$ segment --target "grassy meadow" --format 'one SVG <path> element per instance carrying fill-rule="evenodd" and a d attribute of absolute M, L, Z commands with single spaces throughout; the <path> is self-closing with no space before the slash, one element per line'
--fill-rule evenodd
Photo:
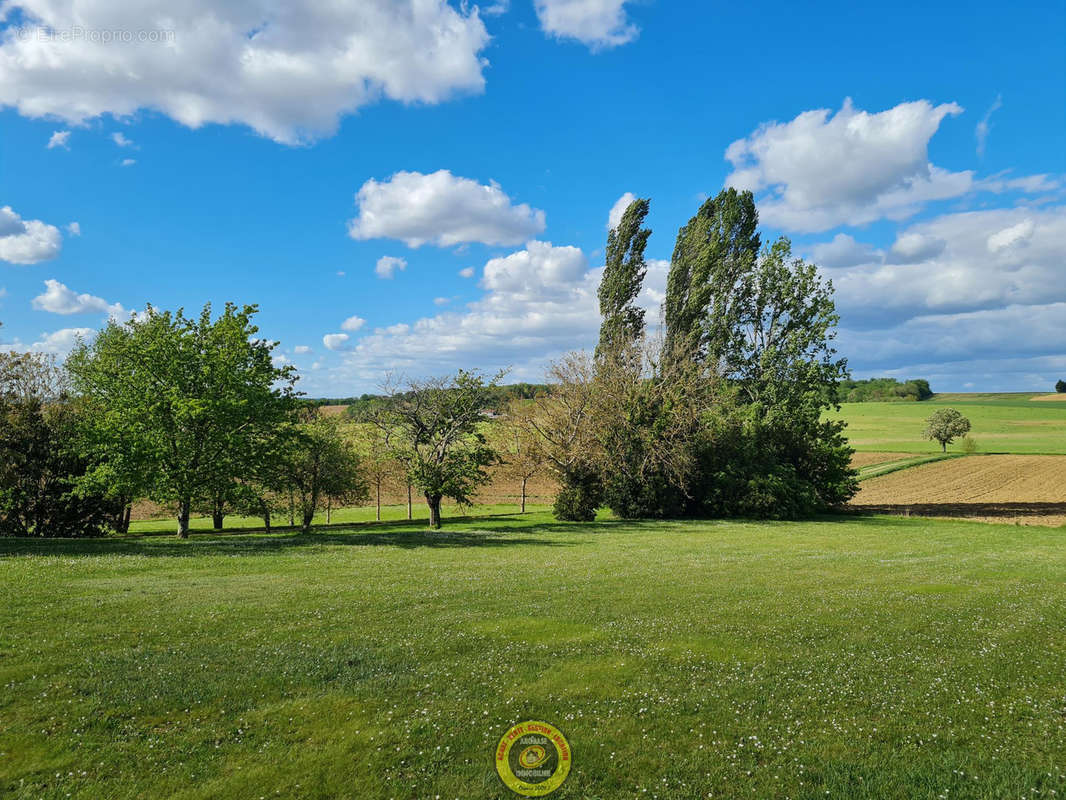
<path fill-rule="evenodd" d="M 920 438 L 927 418 L 937 409 L 948 406 L 956 408 L 972 422 L 970 437 L 976 441 L 978 452 L 1029 454 L 1066 454 L 1066 403 L 1035 400 L 1046 395 L 1008 393 L 1004 394 L 939 394 L 930 400 L 919 402 L 876 402 L 843 404 L 840 411 L 828 415 L 833 418 L 844 418 L 848 423 L 847 436 L 857 451 L 882 451 L 924 453 L 940 452 L 940 444 Z M 961 444 L 957 442 L 949 447 L 949 451 L 961 452 Z"/>
<path fill-rule="evenodd" d="M 188 542 L 150 534 L 91 541 L 0 539 L 0 796 L 16 798 L 498 798 L 510 796 L 493 774 L 492 751 L 498 737 L 516 720 L 545 718 L 566 732 L 575 753 L 574 770 L 556 796 L 566 798 L 959 798 L 1060 797 L 1066 792 L 1066 550 L 1063 530 L 907 519 L 833 517 L 805 523 L 677 522 L 561 524 L 539 514 L 467 518 L 433 534 L 406 522 L 341 526 L 312 534 L 195 534 Z"/>

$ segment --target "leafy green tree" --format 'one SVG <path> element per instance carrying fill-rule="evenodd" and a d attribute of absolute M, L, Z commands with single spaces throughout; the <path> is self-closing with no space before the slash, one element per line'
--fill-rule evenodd
<path fill-rule="evenodd" d="M 355 444 L 361 460 L 362 470 L 374 499 L 377 521 L 381 520 L 382 497 L 384 489 L 394 479 L 401 476 L 403 468 L 396 458 L 390 441 L 393 431 L 379 427 L 373 424 L 359 424 Z M 362 419 L 368 418 L 364 414 Z"/>
<path fill-rule="evenodd" d="M 647 270 L 644 252 L 652 230 L 642 227 L 650 206 L 648 199 L 637 199 L 627 207 L 617 227 L 609 230 L 606 251 L 606 263 L 598 291 L 599 305 L 602 319 L 596 355 L 601 358 L 605 353 L 620 352 L 627 349 L 642 337 L 644 330 L 644 311 L 635 304 Z"/>
<path fill-rule="evenodd" d="M 942 446 L 942 451 L 946 452 L 947 445 L 952 443 L 955 438 L 963 436 L 971 430 L 971 422 L 955 408 L 944 408 L 936 411 L 927 419 L 927 426 L 923 433 L 923 438 L 939 442 Z"/>
<path fill-rule="evenodd" d="M 1066 380 L 1061 379 L 1056 382 L 1055 387 L 1055 391 L 1058 393 L 1066 393 Z"/>
<path fill-rule="evenodd" d="M 108 529 L 120 529 L 123 523 L 125 503 L 103 491 L 83 491 L 81 483 L 87 471 L 100 465 L 98 459 L 81 446 L 78 436 L 76 404 L 66 394 L 66 376 L 51 357 L 37 354 L 0 353 L 0 535 L 77 537 L 100 535 Z"/>
<path fill-rule="evenodd" d="M 441 504 L 445 496 L 460 504 L 469 504 L 477 488 L 488 482 L 489 478 L 485 468 L 496 461 L 496 456 L 481 430 L 483 412 L 504 373 L 488 381 L 478 373 L 461 370 L 453 376 L 409 382 L 404 392 L 393 386 L 386 387 L 387 402 L 374 416 L 374 422 L 384 431 L 388 431 L 394 454 L 403 465 L 409 482 L 424 495 L 429 510 L 431 527 L 439 529 L 441 525 Z"/>
<path fill-rule="evenodd" d="M 532 403 L 516 399 L 512 400 L 503 419 L 494 425 L 495 438 L 494 447 L 501 461 L 501 474 L 518 482 L 520 489 L 520 513 L 526 513 L 528 481 L 542 472 L 545 464 L 545 456 L 538 437 L 529 424 L 533 412 Z"/>
<path fill-rule="evenodd" d="M 367 485 L 360 471 L 360 459 L 354 447 L 342 434 L 337 420 L 310 411 L 302 422 L 298 423 L 293 436 L 288 440 L 289 452 L 285 462 L 285 478 L 292 490 L 300 515 L 301 530 L 305 533 L 310 531 L 313 518 L 322 501 L 329 498 L 344 502 L 359 503 L 368 497 Z"/>
<path fill-rule="evenodd" d="M 760 238 L 757 232 L 758 217 L 752 192 L 739 192 L 730 188 L 707 200 L 692 219 L 679 231 L 668 275 L 664 307 L 665 331 L 663 359 L 675 358 L 682 354 L 700 356 L 705 354 L 707 341 L 718 342 L 730 338 L 736 323 L 736 305 L 743 299 L 739 292 L 739 279 L 756 261 L 760 248 Z"/>
<path fill-rule="evenodd" d="M 253 305 L 241 307 L 227 303 L 222 314 L 213 320 L 209 303 L 196 319 L 152 308 L 124 323 L 110 322 L 91 343 L 77 347 L 66 363 L 76 390 L 83 398 L 87 413 L 89 446 L 103 454 L 108 474 L 96 477 L 119 479 L 128 489 L 135 486 L 154 501 L 177 506 L 177 536 L 188 537 L 190 511 L 196 501 L 230 491 L 235 483 L 253 480 L 294 403 L 295 370 L 272 364 L 272 351 L 278 344 L 260 339 L 252 320 L 258 309 Z"/>

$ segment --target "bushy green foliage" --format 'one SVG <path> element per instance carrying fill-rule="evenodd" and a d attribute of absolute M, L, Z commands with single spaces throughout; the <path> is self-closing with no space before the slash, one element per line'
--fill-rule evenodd
<path fill-rule="evenodd" d="M 642 227 L 650 206 L 648 199 L 637 199 L 626 208 L 617 227 L 611 229 L 608 235 L 604 270 L 598 291 L 599 307 L 602 320 L 596 354 L 617 353 L 632 346 L 642 337 L 644 329 L 644 310 L 635 304 L 647 271 L 644 253 L 651 230 Z"/>
<path fill-rule="evenodd" d="M 1058 393 L 1066 393 L 1066 380 L 1061 379 L 1056 382 L 1055 387 L 1055 391 Z"/>
<path fill-rule="evenodd" d="M 861 380 L 843 380 L 840 384 L 840 399 L 844 402 L 872 402 L 917 401 L 928 400 L 934 396 L 927 379 L 914 379 L 903 382 L 893 378 L 874 378 Z"/>
<path fill-rule="evenodd" d="M 568 521 L 580 521 L 587 522 L 595 519 L 597 511 L 604 499 L 603 485 L 598 470 L 575 467 L 561 476 L 561 487 L 553 506 L 553 513 L 557 519 Z"/>
<path fill-rule="evenodd" d="M 49 357 L 32 354 L 0 354 L 0 535 L 51 537 L 76 537 L 100 535 L 123 524 L 125 502 L 102 491 L 85 491 L 81 485 L 86 472 L 100 465 L 98 459 L 82 448 L 78 439 L 77 409 L 65 392 L 65 377 Z"/>
<path fill-rule="evenodd" d="M 145 495 L 158 502 L 175 505 L 178 510 L 178 536 L 187 536 L 189 512 L 197 500 L 212 503 L 231 498 L 238 484 L 254 479 L 264 459 L 273 452 L 273 440 L 293 408 L 295 375 L 292 367 L 276 367 L 272 362 L 273 343 L 257 338 L 258 328 L 252 323 L 257 307 L 227 304 L 222 314 L 213 319 L 210 304 L 195 319 L 149 307 L 146 312 L 123 323 L 110 321 L 91 343 L 77 347 L 66 363 L 76 390 L 81 394 L 87 414 L 84 435 L 94 452 L 101 453 L 106 467 L 92 476 L 98 485 L 119 485 L 126 494 Z"/>

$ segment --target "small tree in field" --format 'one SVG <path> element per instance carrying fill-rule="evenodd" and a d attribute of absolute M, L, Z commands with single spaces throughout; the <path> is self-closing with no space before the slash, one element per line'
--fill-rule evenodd
<path fill-rule="evenodd" d="M 1066 393 L 1066 380 L 1061 379 L 1056 382 L 1055 387 L 1055 391 L 1058 393 Z"/>
<path fill-rule="evenodd" d="M 511 400 L 504 420 L 497 424 L 498 452 L 502 461 L 503 473 L 520 484 L 520 512 L 524 514 L 526 510 L 528 481 L 544 469 L 545 456 L 540 444 L 539 438 L 530 426 L 529 421 L 532 415 L 532 406 L 525 400 Z"/>
<path fill-rule="evenodd" d="M 955 438 L 962 436 L 969 432 L 971 428 L 971 422 L 954 408 L 945 408 L 937 411 L 927 420 L 927 426 L 923 434 L 923 438 L 939 442 L 942 446 L 942 450 L 946 453 L 946 446 L 953 442 Z"/>
<path fill-rule="evenodd" d="M 495 461 L 495 454 L 481 431 L 482 411 L 489 405 L 491 392 L 502 377 L 502 372 L 488 382 L 478 373 L 460 370 L 453 376 L 409 382 L 404 392 L 394 385 L 385 385 L 387 401 L 374 415 L 374 423 L 389 434 L 395 456 L 402 463 L 409 482 L 423 493 L 429 510 L 431 527 L 439 529 L 441 525 L 441 504 L 445 496 L 461 504 L 468 504 L 477 488 L 488 482 L 486 467 Z"/>
<path fill-rule="evenodd" d="M 361 476 L 359 459 L 353 446 L 342 437 L 336 420 L 310 412 L 306 421 L 299 423 L 290 443 L 290 451 L 286 460 L 286 476 L 300 515 L 301 530 L 305 533 L 310 531 L 312 520 L 321 502 L 327 498 L 357 503 L 367 498 L 367 485 Z"/>
<path fill-rule="evenodd" d="M 362 464 L 362 471 L 368 483 L 375 502 L 377 520 L 381 521 L 382 493 L 387 484 L 402 473 L 402 467 L 394 456 L 390 440 L 392 431 L 375 425 L 361 425 L 356 444 Z"/>

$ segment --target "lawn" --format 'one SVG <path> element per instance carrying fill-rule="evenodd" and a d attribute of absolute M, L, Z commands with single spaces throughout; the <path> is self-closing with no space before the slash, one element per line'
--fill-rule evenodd
<path fill-rule="evenodd" d="M 1062 797 L 1066 791 L 1066 530 L 922 520 L 842 517 L 803 523 L 684 522 L 560 524 L 538 514 L 467 519 L 432 534 L 406 522 L 340 527 L 313 534 L 199 534 L 184 542 L 165 535 L 81 541 L 0 540 L 0 685 L 0 796 L 19 798 L 493 798 L 510 796 L 494 775 L 491 756 L 498 737 L 518 720 L 542 719 L 561 727 L 574 749 L 574 769 L 558 798 L 943 798 Z"/>
<path fill-rule="evenodd" d="M 840 411 L 828 415 L 833 418 L 844 418 L 848 423 L 847 435 L 855 450 L 931 453 L 940 451 L 940 444 L 921 439 L 926 419 L 939 408 L 955 407 L 970 420 L 972 425 L 970 437 L 976 440 L 978 452 L 1029 454 L 1066 454 L 1066 403 L 1033 401 L 1033 394 L 953 394 L 938 395 L 931 400 L 919 402 L 879 402 L 843 404 Z M 948 451 L 961 452 L 961 446 L 957 441 Z"/>

